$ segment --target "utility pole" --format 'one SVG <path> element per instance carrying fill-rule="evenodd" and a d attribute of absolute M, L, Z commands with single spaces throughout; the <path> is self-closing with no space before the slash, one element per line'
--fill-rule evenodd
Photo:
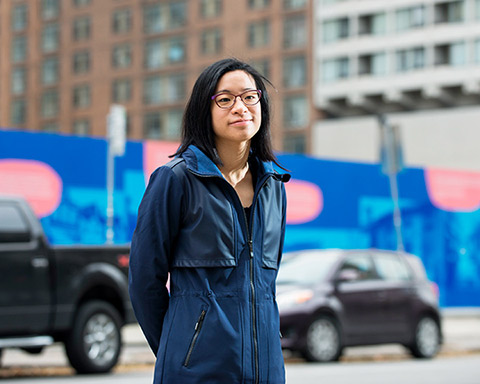
<path fill-rule="evenodd" d="M 115 172 L 115 158 L 118 156 L 123 156 L 125 152 L 126 136 L 126 112 L 123 106 L 114 104 L 110 107 L 110 111 L 107 117 L 107 139 L 108 143 L 107 164 L 107 219 L 106 242 L 108 244 L 113 244 L 114 234 L 114 194 Z"/>
<path fill-rule="evenodd" d="M 380 155 L 382 166 L 382 172 L 387 175 L 389 179 L 390 189 L 393 205 L 393 222 L 396 234 L 397 244 L 397 250 L 403 251 L 404 249 L 403 239 L 401 229 L 402 224 L 401 213 L 399 205 L 399 198 L 397 174 L 403 169 L 403 155 L 398 126 L 392 126 L 385 115 L 379 114 L 378 118 L 381 134 Z"/>

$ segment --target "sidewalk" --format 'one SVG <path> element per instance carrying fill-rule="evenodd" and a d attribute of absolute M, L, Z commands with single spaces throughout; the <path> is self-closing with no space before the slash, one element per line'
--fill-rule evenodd
<path fill-rule="evenodd" d="M 463 308 L 459 309 L 446 309 L 442 311 L 442 320 L 444 341 L 439 355 L 453 355 L 462 353 L 480 353 L 480 308 Z M 134 361 L 138 362 L 147 363 L 154 362 L 154 358 L 138 325 L 129 325 L 124 328 L 123 336 L 125 344 L 130 348 L 125 348 L 125 352 L 123 356 L 123 361 L 130 364 Z M 410 356 L 402 346 L 398 345 L 386 345 L 382 346 L 356 347 L 346 348 L 343 359 L 348 360 L 379 359 L 391 359 L 400 356 L 410 358 Z"/>
<path fill-rule="evenodd" d="M 440 356 L 453 356 L 461 354 L 480 353 L 480 308 L 466 309 L 449 309 L 443 311 L 443 325 L 444 343 L 440 352 Z M 27 368 L 36 367 L 69 367 L 64 351 L 63 346 L 57 343 L 47 348 L 40 355 L 31 355 L 19 350 L 13 349 L 4 351 L 3 364 L 4 368 L 11 367 Z M 123 328 L 123 338 L 124 346 L 120 360 L 120 365 L 134 367 L 154 364 L 155 360 L 154 355 L 150 350 L 138 325 L 134 324 Z M 398 345 L 386 345 L 384 346 L 356 347 L 346 348 L 342 361 L 362 361 L 407 359 L 411 357 L 404 348 Z M 286 356 L 287 363 L 294 363 L 300 360 Z"/>

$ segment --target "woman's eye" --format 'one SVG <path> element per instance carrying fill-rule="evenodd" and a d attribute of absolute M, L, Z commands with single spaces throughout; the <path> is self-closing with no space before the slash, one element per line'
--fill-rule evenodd
<path fill-rule="evenodd" d="M 223 103 L 229 103 L 231 100 L 231 98 L 225 96 L 220 98 L 219 97 L 218 102 Z"/>

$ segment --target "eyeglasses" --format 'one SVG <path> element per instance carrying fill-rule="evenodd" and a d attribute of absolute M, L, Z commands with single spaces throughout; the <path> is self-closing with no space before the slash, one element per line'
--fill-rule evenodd
<path fill-rule="evenodd" d="M 211 100 L 214 100 L 218 107 L 225 109 L 231 109 L 235 105 L 237 97 L 240 97 L 244 105 L 248 107 L 256 105 L 260 100 L 262 94 L 261 90 L 248 90 L 238 95 L 234 95 L 227 92 L 223 92 L 216 94 L 211 97 Z"/>

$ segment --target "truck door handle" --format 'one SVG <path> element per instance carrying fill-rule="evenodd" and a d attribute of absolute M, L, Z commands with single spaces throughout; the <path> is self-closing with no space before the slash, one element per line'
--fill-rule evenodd
<path fill-rule="evenodd" d="M 47 258 L 41 257 L 36 257 L 38 258 L 33 258 L 31 261 L 31 265 L 35 268 L 47 268 L 49 265 L 49 261 Z"/>

